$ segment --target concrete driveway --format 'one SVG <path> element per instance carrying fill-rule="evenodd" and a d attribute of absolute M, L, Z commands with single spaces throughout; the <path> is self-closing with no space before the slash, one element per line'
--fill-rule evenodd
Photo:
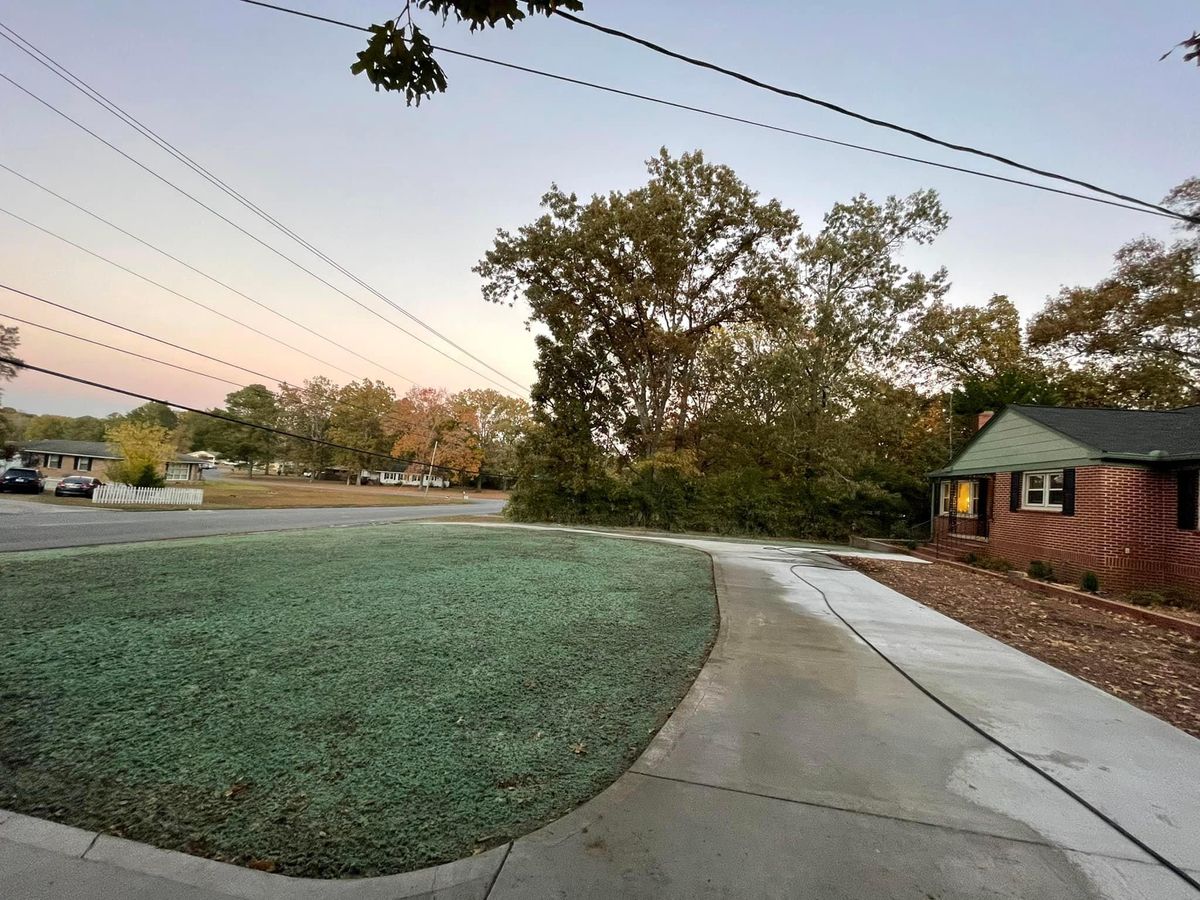
<path fill-rule="evenodd" d="M 410 875 L 337 884 L 286 879 L 79 832 L 71 854 L 45 849 L 55 841 L 22 816 L 0 823 L 0 897 L 47 896 L 48 878 L 70 886 L 70 896 L 243 897 L 693 897 L 932 898 L 1183 898 L 1200 896 L 1184 879 L 1200 876 L 1200 741 L 1102 692 L 808 551 L 718 541 L 671 539 L 709 552 L 713 557 L 722 615 L 720 639 L 691 691 L 633 768 L 602 794 L 556 823 L 473 859 Z M 1152 857 L 1139 841 L 1184 870 L 1184 878 Z"/>

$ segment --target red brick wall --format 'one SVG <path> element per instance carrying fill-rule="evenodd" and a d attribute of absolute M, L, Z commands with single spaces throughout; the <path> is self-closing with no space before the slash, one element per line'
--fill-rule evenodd
<path fill-rule="evenodd" d="M 986 542 L 948 535 L 946 518 L 936 518 L 934 547 L 946 556 L 956 557 L 972 551 L 1003 558 L 1024 570 L 1033 559 L 1050 562 L 1061 580 L 1076 583 L 1084 571 L 1096 572 L 1105 590 L 1149 589 L 1171 585 L 1200 592 L 1200 532 L 1176 529 L 1177 482 L 1174 475 L 1131 466 L 1089 466 L 1076 469 L 1076 511 L 1074 517 L 1055 512 L 1010 511 L 1010 472 L 991 476 L 990 534 Z"/>

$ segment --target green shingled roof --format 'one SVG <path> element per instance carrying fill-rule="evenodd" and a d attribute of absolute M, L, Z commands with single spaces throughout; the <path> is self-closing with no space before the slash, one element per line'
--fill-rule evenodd
<path fill-rule="evenodd" d="M 1013 405 L 1011 409 L 1042 425 L 1096 450 L 1105 455 L 1177 459 L 1200 458 L 1200 406 L 1168 411 L 1071 408 Z"/>

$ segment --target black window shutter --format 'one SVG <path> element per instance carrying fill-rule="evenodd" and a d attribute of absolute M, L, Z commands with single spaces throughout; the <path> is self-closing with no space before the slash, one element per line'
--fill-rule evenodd
<path fill-rule="evenodd" d="M 1020 508 L 1021 504 L 1022 482 L 1022 472 L 1016 471 L 1011 473 L 1010 502 L 1010 511 L 1017 512 Z"/>
<path fill-rule="evenodd" d="M 1066 516 L 1074 516 L 1076 508 L 1076 469 L 1072 468 L 1068 468 L 1063 470 L 1063 499 L 1062 514 Z"/>
<path fill-rule="evenodd" d="M 1200 471 L 1194 470 L 1184 470 L 1177 473 L 1178 500 L 1177 505 L 1177 527 L 1182 530 L 1194 530 L 1200 527 L 1198 520 L 1198 506 L 1200 506 Z"/>
<path fill-rule="evenodd" d="M 984 537 L 988 536 L 989 530 L 988 516 L 989 512 L 989 490 L 990 478 L 986 476 L 978 480 L 977 497 L 977 525 L 976 532 L 977 536 Z"/>

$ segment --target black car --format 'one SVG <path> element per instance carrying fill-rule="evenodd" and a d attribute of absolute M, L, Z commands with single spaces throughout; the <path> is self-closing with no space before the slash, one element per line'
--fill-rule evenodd
<path fill-rule="evenodd" d="M 40 470 L 29 468 L 10 468 L 0 476 L 0 493 L 7 491 L 16 492 L 36 493 L 40 494 L 44 488 L 44 479 Z"/>
<path fill-rule="evenodd" d="M 55 488 L 54 495 L 58 497 L 80 497 L 91 498 L 96 488 L 103 484 L 99 479 L 87 476 L 69 476 L 62 479 Z"/>

